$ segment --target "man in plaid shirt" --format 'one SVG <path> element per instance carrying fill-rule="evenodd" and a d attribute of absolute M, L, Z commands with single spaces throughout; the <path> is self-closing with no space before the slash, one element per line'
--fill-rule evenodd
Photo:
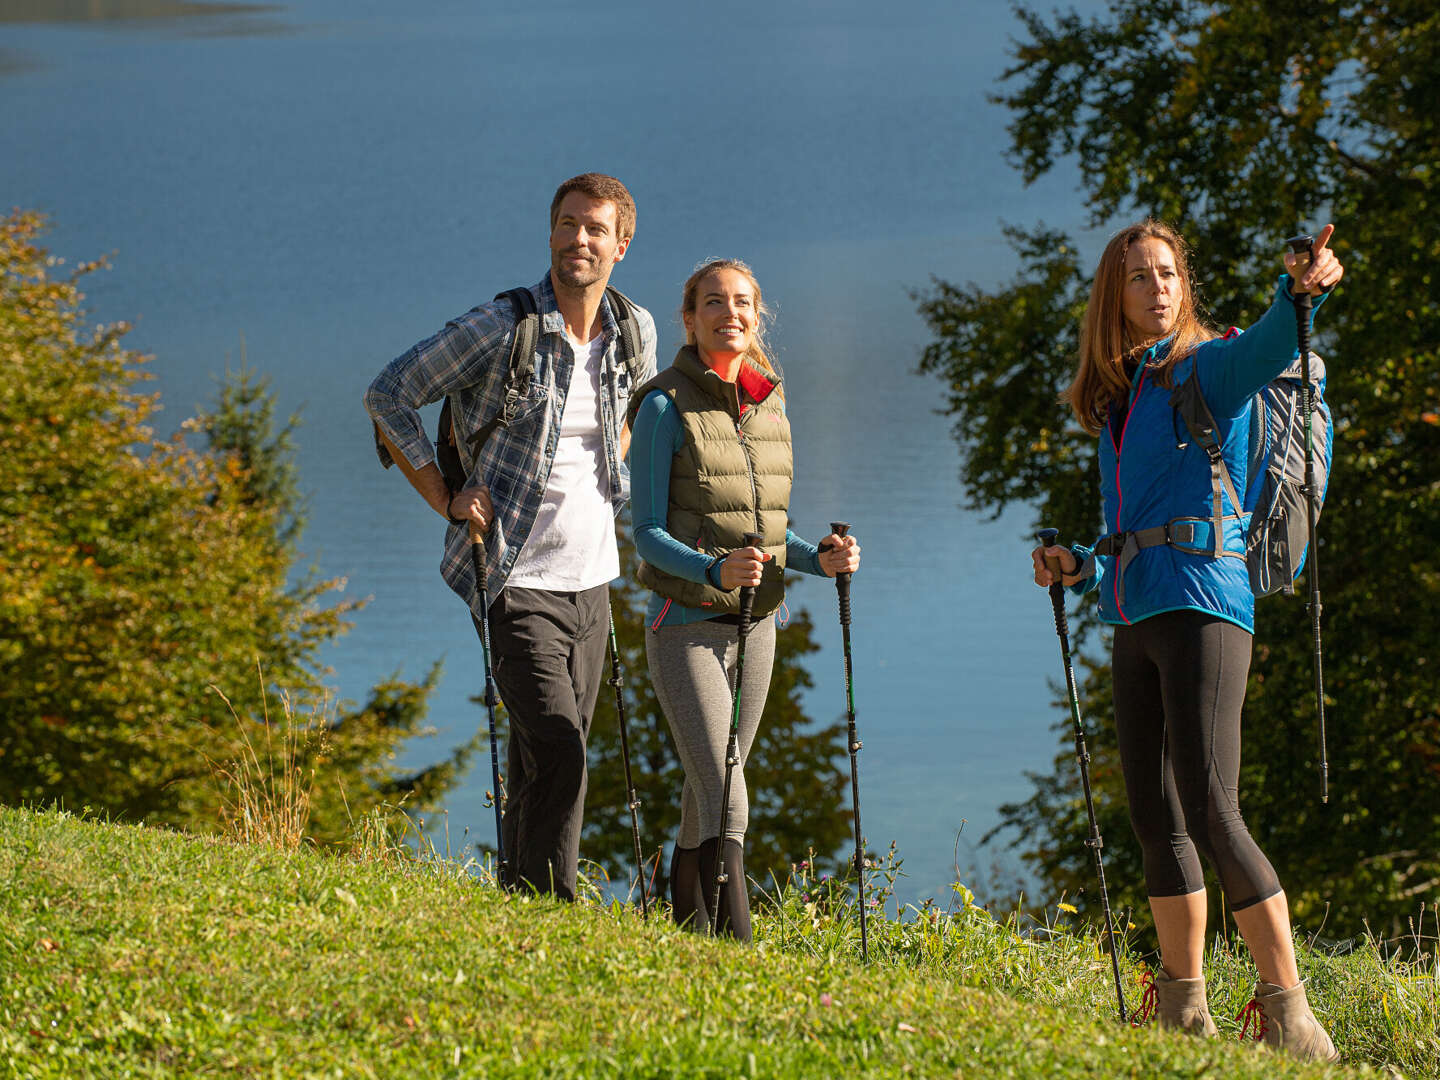
<path fill-rule="evenodd" d="M 619 325 L 605 292 L 612 269 L 625 256 L 635 228 L 635 203 L 622 182 L 591 172 L 564 182 L 551 201 L 550 272 L 531 288 L 541 322 L 532 375 L 513 421 L 495 429 L 473 462 L 465 439 L 498 414 L 505 395 L 517 314 L 505 299 L 476 307 L 392 361 L 371 384 L 364 401 L 377 429 L 382 464 L 396 464 L 430 507 L 450 521 L 441 573 L 477 616 L 482 613 L 470 560 L 467 527 L 472 520 L 485 532 L 494 676 L 510 717 L 504 837 L 512 887 L 520 884 L 568 899 L 574 896 L 586 781 L 586 740 L 602 676 L 608 632 L 608 583 L 620 574 L 613 518 L 625 499 L 622 465 L 630 437 L 624 419 L 633 382 L 619 355 Z M 417 409 L 449 395 L 453 424 L 469 479 L 461 491 L 449 491 Z M 640 383 L 654 376 L 656 332 L 649 312 L 633 307 L 641 338 Z"/>

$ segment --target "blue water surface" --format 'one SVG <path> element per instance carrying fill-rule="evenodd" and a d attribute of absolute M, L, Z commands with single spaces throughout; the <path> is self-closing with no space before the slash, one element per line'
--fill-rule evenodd
<path fill-rule="evenodd" d="M 1046 597 L 1029 582 L 1026 507 L 994 519 L 966 509 L 938 382 L 913 374 L 926 334 L 909 293 L 938 277 L 995 286 L 1016 269 L 1000 226 L 1038 220 L 1077 231 L 1086 219 L 1068 169 L 1026 189 L 1005 162 L 1007 113 L 988 102 L 1019 26 L 1008 5 L 909 0 L 883 6 L 849 0 L 710 6 L 639 2 L 504 5 L 453 0 L 313 0 L 179 17 L 157 0 L 100 0 L 87 4 L 0 4 L 0 201 L 53 214 L 52 249 L 74 261 L 113 251 L 114 271 L 89 278 L 89 303 L 97 319 L 133 319 L 132 347 L 151 353 L 169 429 L 210 398 L 223 369 L 246 362 L 271 377 L 283 410 L 303 409 L 298 458 L 311 516 L 303 547 L 322 575 L 346 579 L 344 596 L 371 598 L 352 632 L 326 653 L 341 695 L 354 700 L 390 671 L 418 679 L 438 657 L 447 665 L 430 717 L 441 734 L 407 748 L 406 763 L 426 763 L 475 730 L 478 651 L 466 612 L 437 576 L 443 525 L 395 472 L 378 469 L 360 396 L 382 364 L 475 303 L 545 272 L 548 200 L 560 179 L 590 169 L 619 174 L 638 199 L 638 235 L 613 281 L 657 315 L 663 364 L 678 343 L 679 284 L 698 261 L 719 254 L 749 261 L 778 315 L 772 337 L 787 374 L 798 480 L 791 512 L 798 532 L 819 539 L 832 517 L 850 519 L 865 551 L 854 589 L 855 686 L 862 736 L 863 817 L 872 848 L 897 842 L 908 872 L 902 899 L 942 894 L 953 877 L 957 830 L 972 843 L 998 821 L 997 806 L 1029 795 L 1025 769 L 1047 771 L 1055 749 L 1057 650 Z M 820 642 L 806 707 L 818 719 L 839 716 L 845 702 L 832 588 L 805 579 L 789 599 L 815 613 Z M 448 802 L 451 836 L 492 837 L 483 764 Z"/>

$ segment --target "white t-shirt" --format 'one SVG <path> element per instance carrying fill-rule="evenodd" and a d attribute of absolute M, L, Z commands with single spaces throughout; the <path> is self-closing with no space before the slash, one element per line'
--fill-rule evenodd
<path fill-rule="evenodd" d="M 608 495 L 609 480 L 600 413 L 601 369 L 605 344 L 602 333 L 586 344 L 565 333 L 575 361 L 559 429 L 559 436 L 547 485 L 530 536 L 521 550 L 506 583 L 510 586 L 557 591 L 581 591 L 609 582 L 620 575 L 614 511 Z"/>

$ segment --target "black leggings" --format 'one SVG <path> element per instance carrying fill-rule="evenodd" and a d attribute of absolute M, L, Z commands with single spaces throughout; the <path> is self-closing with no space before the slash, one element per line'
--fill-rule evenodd
<path fill-rule="evenodd" d="M 1199 891 L 1204 884 L 1197 848 L 1216 869 L 1232 911 L 1246 908 L 1281 892 L 1274 869 L 1249 834 L 1240 813 L 1237 793 L 1240 758 L 1241 716 L 1251 655 L 1252 636 L 1239 626 L 1204 612 L 1186 610 L 1160 614 L 1115 630 L 1112 655 L 1116 729 L 1133 830 L 1141 846 L 1148 894 L 1153 897 L 1177 896 Z"/>

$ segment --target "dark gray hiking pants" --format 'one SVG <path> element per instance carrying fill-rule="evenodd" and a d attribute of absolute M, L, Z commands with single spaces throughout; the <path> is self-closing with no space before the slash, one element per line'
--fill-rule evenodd
<path fill-rule="evenodd" d="M 608 634 L 608 584 L 580 592 L 558 592 L 507 586 L 491 604 L 489 611 L 495 681 L 510 720 L 505 781 L 508 798 L 503 824 L 504 845 L 511 872 L 507 886 L 524 885 L 569 900 L 575 895 L 579 843 L 587 782 L 586 743 L 604 667 Z"/>

